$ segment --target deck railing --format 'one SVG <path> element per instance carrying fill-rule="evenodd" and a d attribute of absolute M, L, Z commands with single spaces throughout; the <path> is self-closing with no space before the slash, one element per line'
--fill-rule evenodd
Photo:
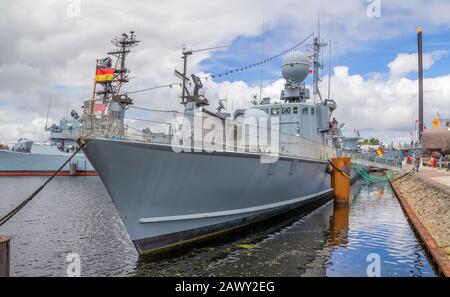
<path fill-rule="evenodd" d="M 394 158 L 376 155 L 375 153 L 349 153 L 349 157 L 351 157 L 353 162 L 356 163 L 382 168 L 391 169 L 398 169 L 402 167 L 402 159 L 400 158 Z"/>
<path fill-rule="evenodd" d="M 261 145 L 258 140 L 253 144 L 248 144 L 249 140 L 240 139 L 229 141 L 224 140 L 214 142 L 214 151 L 240 152 L 260 154 L 260 155 L 281 156 L 302 158 L 325 161 L 337 156 L 336 149 L 303 137 L 299 135 L 294 135 L 277 132 L 278 137 L 274 137 L 275 141 L 274 144 L 265 144 L 271 141 L 263 141 Z M 90 115 L 88 114 L 83 116 L 82 136 L 88 138 L 97 138 L 118 139 L 142 142 L 170 145 L 173 143 L 180 145 L 180 143 L 172 138 L 177 137 L 171 133 L 171 129 L 162 137 L 152 137 L 156 135 L 149 130 L 137 129 L 130 125 L 123 124 L 123 122 L 111 118 L 107 115 Z M 204 143 L 201 141 L 189 141 L 189 147 L 204 149 Z M 167 143 L 163 143 L 160 139 L 167 140 Z M 187 142 L 181 144 L 185 146 Z"/>

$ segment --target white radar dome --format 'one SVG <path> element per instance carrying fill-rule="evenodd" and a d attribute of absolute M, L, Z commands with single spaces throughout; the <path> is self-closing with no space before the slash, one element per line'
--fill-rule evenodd
<path fill-rule="evenodd" d="M 303 52 L 297 51 L 294 51 L 287 53 L 283 59 L 282 66 L 282 75 L 285 79 L 289 79 L 297 83 L 301 83 L 305 80 L 308 75 L 309 71 L 309 61 L 307 56 Z"/>

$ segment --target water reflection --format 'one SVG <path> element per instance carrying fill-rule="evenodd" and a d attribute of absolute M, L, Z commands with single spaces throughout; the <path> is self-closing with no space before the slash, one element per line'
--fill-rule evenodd
<path fill-rule="evenodd" d="M 335 204 L 333 210 L 333 215 L 330 219 L 331 241 L 333 246 L 346 245 L 348 242 L 349 215 L 350 209 L 349 205 Z"/>
<path fill-rule="evenodd" d="M 342 208 L 335 208 L 331 228 L 333 230 L 341 230 L 339 234 L 343 234 L 346 223 L 348 232 L 345 240 L 337 241 L 331 238 L 333 246 L 326 269 L 326 276 L 365 276 L 369 261 L 367 256 L 373 253 L 379 255 L 381 260 L 381 276 L 433 276 L 434 272 L 426 257 L 423 249 L 412 230 L 398 202 L 387 183 L 382 184 L 362 185 L 359 194 L 354 197 L 348 209 Z M 348 222 L 344 217 L 348 211 Z"/>
<path fill-rule="evenodd" d="M 191 250 L 183 255 L 158 260 L 148 259 L 141 259 L 136 271 L 137 275 L 183 275 L 206 276 L 366 276 L 366 271 L 369 264 L 367 256 L 372 253 L 379 254 L 381 262 L 381 276 L 435 276 L 434 272 L 425 255 L 422 247 L 417 240 L 388 184 L 369 185 L 361 184 L 352 187 L 352 198 L 349 205 L 335 205 L 332 201 L 308 214 L 289 222 L 284 221 L 271 226 L 272 230 L 260 231 L 234 238 L 222 238 L 220 242 L 210 242 L 203 246 Z M 251 243 L 251 245 L 242 245 L 242 243 Z"/>

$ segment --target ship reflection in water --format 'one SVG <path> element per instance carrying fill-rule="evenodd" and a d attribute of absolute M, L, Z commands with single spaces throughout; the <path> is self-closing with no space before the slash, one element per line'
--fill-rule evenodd
<path fill-rule="evenodd" d="M 193 249 L 190 253 L 157 261 L 152 260 L 151 257 L 141 257 L 137 270 L 138 275 L 167 275 L 224 276 L 367 276 L 367 267 L 375 262 L 369 255 L 379 255 L 381 276 L 434 276 L 435 274 L 422 248 L 407 221 L 397 200 L 393 195 L 387 183 L 369 186 L 361 183 L 352 188 L 353 199 L 349 206 L 341 205 L 334 205 L 332 201 L 310 213 L 290 223 L 285 220 L 272 226 L 270 231 L 247 234 L 245 238 L 223 239 L 214 246 L 211 241 L 202 248 Z"/>
<path fill-rule="evenodd" d="M 82 276 L 114 276 L 118 275 L 145 276 L 366 276 L 367 267 L 374 261 L 367 256 L 375 254 L 379 256 L 381 276 L 435 276 L 433 270 L 388 184 L 368 185 L 363 184 L 352 186 L 353 198 L 349 206 L 334 206 L 332 201 L 307 214 L 293 213 L 287 218 L 257 225 L 248 230 L 205 242 L 180 251 L 158 256 L 138 256 L 105 190 L 97 177 L 78 177 L 73 179 L 62 177 L 56 179 L 45 188 L 33 202 L 1 229 L 2 234 L 13 236 L 11 255 L 11 273 L 15 276 L 40 276 L 44 275 L 65 276 L 68 253 L 75 252 L 81 255 Z M 43 182 L 45 178 L 38 177 L 0 178 L 0 213 L 4 213 Z"/>

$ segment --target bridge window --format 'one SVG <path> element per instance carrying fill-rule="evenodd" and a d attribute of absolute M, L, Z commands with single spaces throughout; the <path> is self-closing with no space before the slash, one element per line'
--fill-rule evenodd
<path fill-rule="evenodd" d="M 283 107 L 282 109 L 282 113 L 285 114 L 290 114 L 291 112 L 291 108 L 289 107 Z"/>
<path fill-rule="evenodd" d="M 274 115 L 278 115 L 280 112 L 279 108 L 272 108 L 271 112 L 273 116 Z"/>
<path fill-rule="evenodd" d="M 294 114 L 298 114 L 298 107 L 296 106 L 294 107 L 293 108 L 293 112 Z"/>
<path fill-rule="evenodd" d="M 302 113 L 307 115 L 308 113 L 308 107 L 304 107 L 302 111 Z"/>
<path fill-rule="evenodd" d="M 311 115 L 314 115 L 315 113 L 315 109 L 313 108 L 311 108 Z"/>

